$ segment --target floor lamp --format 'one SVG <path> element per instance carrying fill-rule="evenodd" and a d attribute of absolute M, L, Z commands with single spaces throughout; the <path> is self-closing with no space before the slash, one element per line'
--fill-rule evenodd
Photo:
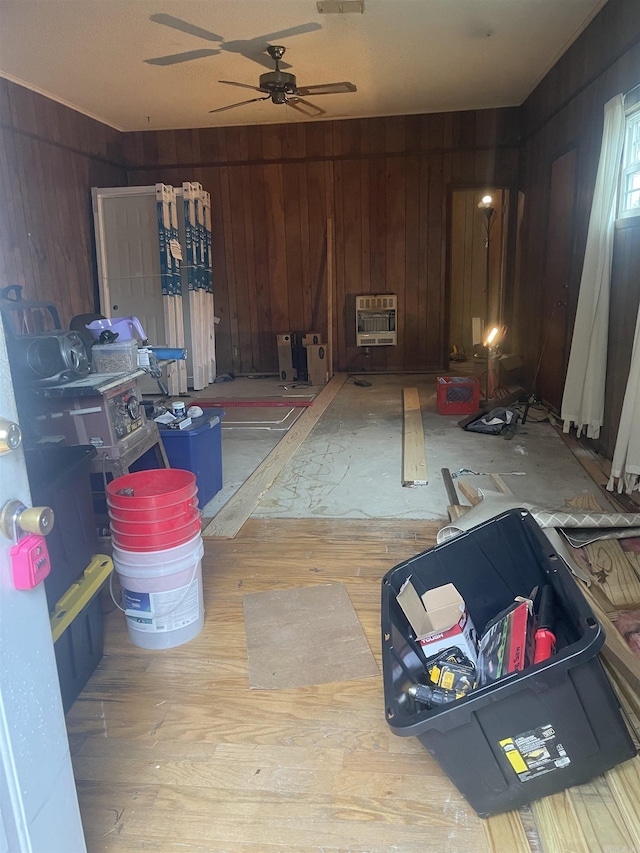
<path fill-rule="evenodd" d="M 492 195 L 485 194 L 477 205 L 482 214 L 482 219 L 485 235 L 485 326 L 486 330 L 483 341 L 486 351 L 486 368 L 484 373 L 485 381 L 485 403 L 493 396 L 494 388 L 490 386 L 490 375 L 492 371 L 491 360 L 491 341 L 487 341 L 487 335 L 491 334 L 491 329 L 489 325 L 490 309 L 490 246 L 491 230 L 494 218 L 495 209 L 492 205 Z"/>

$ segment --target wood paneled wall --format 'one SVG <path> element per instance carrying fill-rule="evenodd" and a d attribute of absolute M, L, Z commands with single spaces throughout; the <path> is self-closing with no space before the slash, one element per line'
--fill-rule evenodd
<path fill-rule="evenodd" d="M 354 295 L 362 293 L 397 292 L 399 308 L 399 346 L 372 349 L 366 368 L 384 370 L 424 370 L 444 368 L 448 351 L 446 257 L 452 187 L 516 186 L 518 169 L 519 123 L 517 109 L 505 109 L 389 118 L 125 134 L 125 149 L 131 185 L 148 185 L 160 181 L 180 185 L 184 179 L 199 181 L 212 196 L 216 312 L 221 321 L 216 330 L 219 370 L 237 373 L 276 371 L 277 365 L 276 334 L 286 331 L 311 330 L 327 335 L 327 313 L 325 231 L 328 216 L 335 222 L 334 365 L 339 369 L 363 367 L 363 351 L 355 348 Z"/>
<path fill-rule="evenodd" d="M 52 301 L 57 305 L 64 326 L 76 314 L 94 311 L 95 266 L 92 239 L 91 187 L 97 185 L 126 185 L 126 175 L 122 166 L 121 133 L 25 88 L 0 78 L 0 287 L 15 284 L 22 285 L 24 299 Z"/>
<path fill-rule="evenodd" d="M 521 237 L 519 275 L 516 284 L 514 333 L 526 362 L 529 380 L 533 380 L 537 362 L 541 364 L 535 387 L 559 407 L 574 323 L 585 244 L 601 141 L 604 103 L 618 93 L 627 91 L 640 83 L 640 4 L 635 0 L 611 0 L 543 80 L 523 106 L 523 170 L 524 214 L 519 231 Z M 608 456 L 612 452 L 628 370 L 635 318 L 640 294 L 638 259 L 640 252 L 640 227 L 631 227 L 617 234 L 614 260 L 605 422 L 597 447 Z M 564 368 L 558 377 L 558 365 Z"/>
<path fill-rule="evenodd" d="M 450 345 L 458 344 L 470 355 L 473 351 L 472 317 L 480 318 L 483 330 L 490 324 L 505 324 L 504 295 L 508 231 L 507 227 L 508 195 L 505 191 L 486 187 L 492 197 L 493 212 L 489 220 L 478 210 L 479 192 L 469 190 L 453 190 L 452 199 L 449 276 Z"/>

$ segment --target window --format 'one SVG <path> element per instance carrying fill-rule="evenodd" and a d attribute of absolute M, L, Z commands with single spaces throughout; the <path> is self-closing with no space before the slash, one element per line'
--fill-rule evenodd
<path fill-rule="evenodd" d="M 627 116 L 626 121 L 626 133 L 623 154 L 623 159 L 620 190 L 619 217 L 640 216 L 640 108 L 637 103 Z"/>

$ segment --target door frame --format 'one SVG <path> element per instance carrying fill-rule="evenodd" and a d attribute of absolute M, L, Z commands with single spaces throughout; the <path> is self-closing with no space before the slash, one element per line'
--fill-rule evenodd
<path fill-rule="evenodd" d="M 0 853 L 41 853 L 46 850 L 82 853 L 86 850 L 69 748 L 44 585 L 28 590 L 16 590 L 13 584 L 9 553 L 11 542 L 0 533 Z M 27 506 L 32 505 L 23 451 L 20 447 L 0 456 L 0 508 L 7 500 L 17 499 Z M 8 360 L 3 327 L 0 320 L 0 417 L 18 423 L 18 416 Z"/>

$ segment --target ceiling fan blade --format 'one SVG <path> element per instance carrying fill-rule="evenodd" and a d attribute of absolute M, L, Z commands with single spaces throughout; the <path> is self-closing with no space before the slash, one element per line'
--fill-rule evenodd
<path fill-rule="evenodd" d="M 162 24 L 171 28 L 206 40 L 224 42 L 224 37 L 170 15 L 162 13 L 151 14 L 149 20 Z"/>
<path fill-rule="evenodd" d="M 356 92 L 358 88 L 353 84 L 346 81 L 341 82 L 321 84 L 309 86 L 303 86 L 297 88 L 298 93 L 302 95 L 312 95 L 314 96 L 326 94 L 332 94 Z"/>
<path fill-rule="evenodd" d="M 267 100 L 271 96 L 267 95 L 267 96 L 259 98 L 255 98 L 245 101 L 236 103 L 209 111 L 209 113 L 216 113 L 228 110 L 244 105 L 259 101 Z"/>
<path fill-rule="evenodd" d="M 286 99 L 286 104 L 304 115 L 308 117 L 315 117 L 326 114 L 326 111 L 307 101 L 297 96 L 293 96 Z"/>
<path fill-rule="evenodd" d="M 199 49 L 171 55 L 144 60 L 145 63 L 160 66 L 167 66 L 181 63 L 197 59 L 216 55 L 222 52 L 218 49 Z"/>
<path fill-rule="evenodd" d="M 247 84 L 234 81 L 220 80 L 217 82 L 221 83 L 249 89 L 260 92 L 265 91 L 257 87 Z"/>

